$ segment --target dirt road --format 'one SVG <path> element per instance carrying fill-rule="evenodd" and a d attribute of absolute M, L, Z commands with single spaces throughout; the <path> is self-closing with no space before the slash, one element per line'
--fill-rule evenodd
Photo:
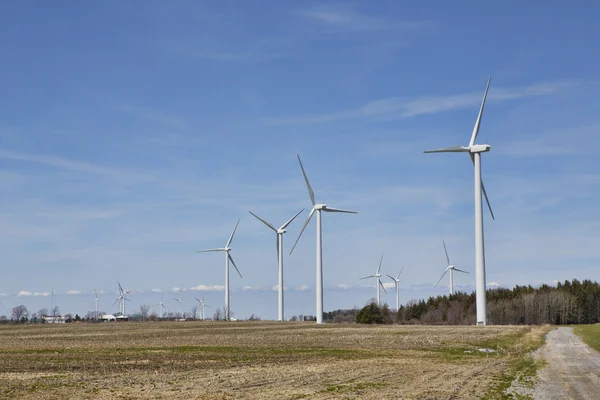
<path fill-rule="evenodd" d="M 547 365 L 539 372 L 538 376 L 540 380 L 535 389 L 534 394 L 534 399 L 585 399 L 596 400 L 600 399 L 600 354 L 588 346 L 578 337 L 574 334 L 571 328 L 562 327 L 552 331 L 548 334 L 546 343 L 541 350 L 541 356 L 547 361 Z"/>

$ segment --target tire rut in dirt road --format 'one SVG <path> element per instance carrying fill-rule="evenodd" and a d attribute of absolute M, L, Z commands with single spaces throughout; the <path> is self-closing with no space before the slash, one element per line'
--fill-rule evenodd
<path fill-rule="evenodd" d="M 534 399 L 585 399 L 595 400 L 600 399 L 600 354 L 588 346 L 578 337 L 574 334 L 571 328 L 562 327 L 548 333 L 545 344 L 540 351 L 542 357 L 547 363 L 538 373 L 539 380 L 534 392 Z"/>

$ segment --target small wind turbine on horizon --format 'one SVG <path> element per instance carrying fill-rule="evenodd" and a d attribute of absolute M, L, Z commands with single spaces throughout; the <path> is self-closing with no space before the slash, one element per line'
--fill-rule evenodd
<path fill-rule="evenodd" d="M 361 280 L 366 279 L 372 278 L 376 278 L 377 281 L 376 286 L 376 290 L 377 292 L 376 297 L 377 305 L 380 306 L 380 288 L 383 288 L 384 291 L 387 295 L 387 292 L 381 281 L 381 277 L 382 275 L 380 272 L 382 264 L 383 256 L 383 254 L 382 254 L 379 265 L 375 274 L 360 278 Z"/>
<path fill-rule="evenodd" d="M 474 167 L 474 173 L 475 237 L 475 253 L 476 303 L 477 325 L 487 325 L 486 277 L 485 262 L 483 220 L 482 192 L 484 196 L 492 218 L 495 219 L 481 176 L 481 153 L 490 152 L 491 146 L 487 144 L 480 145 L 475 144 L 479 131 L 483 112 L 491 80 L 491 78 L 489 78 L 471 138 L 468 146 L 454 146 L 446 148 L 425 151 L 425 153 L 464 152 L 469 153 Z"/>
<path fill-rule="evenodd" d="M 178 302 L 178 318 L 181 319 L 182 317 L 181 309 L 182 305 L 182 303 L 184 298 L 183 295 L 180 299 L 174 298 L 173 299 Z"/>
<path fill-rule="evenodd" d="M 204 297 L 200 298 L 200 299 L 195 297 L 195 299 L 199 302 L 200 308 L 200 314 L 201 320 L 203 320 L 205 319 L 204 308 L 206 307 L 210 307 L 209 305 L 205 304 L 205 302 Z"/>
<path fill-rule="evenodd" d="M 195 252 L 211 252 L 224 251 L 226 255 L 225 272 L 225 320 L 230 321 L 230 309 L 229 305 L 230 301 L 229 276 L 229 261 L 233 265 L 235 269 L 238 273 L 241 278 L 243 278 L 233 259 L 230 254 L 231 248 L 229 247 L 231 243 L 240 221 L 238 220 L 224 248 L 219 248 L 204 250 L 198 250 Z"/>
<path fill-rule="evenodd" d="M 453 271 L 455 271 L 467 274 L 469 273 L 466 271 L 461 270 L 457 268 L 453 265 L 451 265 L 450 260 L 445 243 L 445 241 L 443 241 L 444 248 L 447 262 L 447 266 L 444 272 L 434 287 L 437 287 L 440 282 L 448 271 L 450 272 L 449 277 L 449 283 L 450 295 L 454 295 L 453 284 Z"/>
<path fill-rule="evenodd" d="M 97 289 L 94 290 L 95 294 L 95 299 L 93 303 L 92 302 L 92 306 L 95 306 L 95 320 L 97 320 L 98 314 L 98 310 L 99 310 L 98 306 L 99 300 L 98 296 Z"/>
<path fill-rule="evenodd" d="M 278 258 L 278 321 L 284 321 L 284 290 L 283 267 L 283 235 L 286 231 L 287 226 L 305 209 L 303 208 L 278 229 L 275 228 L 272 224 L 249 211 L 249 213 L 265 224 L 269 228 L 273 230 L 277 235 L 277 245 L 276 243 Z"/>
<path fill-rule="evenodd" d="M 399 309 L 399 284 L 401 281 L 399 278 L 404 268 L 403 266 L 400 271 L 397 275 L 396 277 L 391 276 L 386 274 L 387 276 L 393 280 L 395 285 L 396 299 L 396 311 L 400 310 Z"/>
<path fill-rule="evenodd" d="M 126 294 L 128 294 L 132 292 L 131 290 L 125 292 L 119 282 L 117 282 L 118 284 L 119 297 L 117 299 L 113 304 L 113 306 L 118 303 L 119 303 L 119 311 L 123 317 L 124 315 L 125 317 L 125 301 L 130 301 L 127 297 L 126 299 Z"/>
<path fill-rule="evenodd" d="M 163 298 L 164 293 L 161 290 L 161 299 L 159 303 L 154 306 L 155 307 L 159 307 L 159 318 L 163 319 L 163 309 L 166 310 L 167 310 L 165 306 L 164 307 Z"/>
<path fill-rule="evenodd" d="M 295 243 L 290 252 L 291 255 L 307 225 L 316 211 L 317 216 L 316 229 L 316 314 L 317 324 L 323 323 L 323 281 L 322 258 L 322 235 L 321 212 L 333 212 L 357 214 L 358 212 L 332 208 L 327 206 L 326 204 L 316 203 L 315 196 L 306 174 L 299 156 L 298 154 L 298 159 L 303 174 L 310 198 L 312 204 L 312 208 L 297 238 Z"/>

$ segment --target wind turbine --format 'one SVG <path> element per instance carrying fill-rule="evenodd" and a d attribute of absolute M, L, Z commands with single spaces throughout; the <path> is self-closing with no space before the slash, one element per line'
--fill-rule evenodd
<path fill-rule="evenodd" d="M 99 300 L 97 291 L 95 288 L 95 299 L 93 303 L 92 302 L 92 306 L 95 306 L 95 319 L 97 322 L 98 312 L 98 304 Z"/>
<path fill-rule="evenodd" d="M 322 211 L 329 212 L 335 212 L 356 214 L 358 212 L 332 208 L 323 203 L 316 203 L 314 193 L 308 179 L 299 156 L 298 154 L 298 159 L 305 181 L 312 204 L 312 208 L 297 238 L 295 243 L 290 252 L 291 255 L 306 227 L 310 221 L 315 211 L 317 215 L 316 240 L 316 314 L 317 324 L 323 323 L 323 282 L 322 259 L 322 236 L 321 213 Z"/>
<path fill-rule="evenodd" d="M 180 299 L 174 298 L 173 299 L 179 303 L 178 306 L 178 318 L 180 319 L 182 318 L 181 307 L 182 301 L 183 303 L 183 295 Z"/>
<path fill-rule="evenodd" d="M 359 279 L 363 279 L 376 278 L 377 282 L 376 285 L 377 297 L 376 295 L 377 305 L 380 306 L 380 286 L 384 291 L 387 295 L 387 292 L 381 281 L 381 277 L 382 275 L 380 272 L 383 258 L 383 254 L 382 254 L 379 265 L 375 274 L 371 275 L 370 275 Z"/>
<path fill-rule="evenodd" d="M 229 247 L 231 243 L 237 228 L 239 224 L 240 220 L 238 220 L 231 235 L 224 248 L 220 248 L 204 250 L 199 250 L 195 252 L 207 252 L 224 251 L 226 255 L 225 272 L 225 320 L 230 321 L 230 311 L 229 304 L 230 300 L 229 279 L 229 261 L 234 267 L 241 278 L 242 276 L 233 259 L 230 254 L 231 248 Z"/>
<path fill-rule="evenodd" d="M 443 241 L 447 262 L 447 267 L 444 272 L 443 274 L 434 287 L 438 287 L 437 286 L 448 271 L 450 271 L 449 278 L 450 276 L 450 282 L 449 286 L 450 290 L 450 295 L 454 295 L 453 286 L 453 271 L 461 272 L 464 273 L 468 274 L 468 272 L 461 270 L 450 264 L 450 260 L 445 243 L 445 241 Z"/>
<path fill-rule="evenodd" d="M 283 234 L 286 232 L 285 228 L 305 209 L 303 208 L 291 218 L 286 222 L 277 230 L 272 224 L 253 213 L 249 212 L 251 214 L 271 229 L 277 234 L 277 240 L 278 268 L 278 321 L 284 321 L 284 296 L 283 289 L 284 285 L 283 278 Z"/>
<path fill-rule="evenodd" d="M 163 309 L 166 310 L 166 308 L 164 305 L 163 301 L 163 297 L 164 293 L 162 291 L 161 293 L 161 299 L 159 303 L 154 306 L 155 307 L 159 307 L 160 316 L 159 316 L 162 320 L 163 316 Z"/>
<path fill-rule="evenodd" d="M 199 299 L 195 297 L 195 299 L 199 302 L 201 313 L 201 320 L 203 320 L 205 319 L 204 315 L 204 307 L 210 307 L 209 305 L 205 304 L 204 297 L 203 297 L 200 299 Z"/>
<path fill-rule="evenodd" d="M 482 192 L 484 196 L 492 218 L 495 219 L 481 176 L 481 153 L 490 151 L 491 146 L 487 144 L 479 145 L 475 143 L 480 127 L 481 121 L 486 99 L 490 84 L 492 78 L 489 78 L 471 138 L 468 146 L 456 146 L 440 149 L 425 151 L 425 153 L 454 152 L 468 152 L 474 166 L 475 232 L 475 251 L 476 283 L 476 295 L 477 325 L 487 325 L 486 279 L 485 262 L 482 199 Z"/>
<path fill-rule="evenodd" d="M 131 293 L 131 289 L 130 291 L 124 291 L 122 287 L 118 281 L 119 298 L 118 296 L 117 300 L 113 303 L 113 307 L 118 301 L 119 303 L 119 311 L 124 318 L 125 314 L 125 301 L 130 301 L 127 297 L 126 299 L 126 294 Z"/>
<path fill-rule="evenodd" d="M 395 277 L 388 275 L 387 276 L 393 280 L 395 285 L 396 297 L 396 311 L 400 310 L 399 309 L 399 284 L 401 281 L 399 278 L 404 268 L 403 266 L 401 270 L 402 271 L 400 271 L 396 277 Z"/>

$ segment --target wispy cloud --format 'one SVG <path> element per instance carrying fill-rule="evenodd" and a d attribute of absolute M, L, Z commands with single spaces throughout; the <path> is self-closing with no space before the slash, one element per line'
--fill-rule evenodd
<path fill-rule="evenodd" d="M 17 296 L 22 297 L 38 297 L 43 296 L 41 297 L 46 297 L 50 295 L 50 292 L 36 292 L 24 291 L 20 291 L 17 295 Z"/>
<path fill-rule="evenodd" d="M 25 153 L 14 151 L 0 149 L 0 158 L 2 159 L 27 162 L 39 164 L 81 172 L 84 172 L 100 174 L 118 174 L 121 172 L 114 169 L 93 164 L 76 161 L 70 159 L 57 156 L 49 155 Z"/>
<path fill-rule="evenodd" d="M 135 116 L 152 122 L 156 122 L 167 125 L 177 128 L 182 129 L 186 129 L 188 126 L 187 121 L 183 118 L 176 116 L 170 115 L 160 111 L 147 109 L 140 107 L 129 105 L 120 105 L 117 109 Z"/>
<path fill-rule="evenodd" d="M 298 10 L 298 14 L 324 26 L 332 32 L 381 32 L 399 30 L 410 30 L 430 28 L 434 25 L 431 22 L 417 21 L 399 21 L 375 16 L 360 12 L 347 6 L 333 6 L 329 5 L 325 6 L 321 5 L 310 9 Z"/>
<path fill-rule="evenodd" d="M 410 99 L 395 97 L 371 101 L 356 109 L 339 111 L 334 113 L 267 119 L 266 124 L 273 125 L 316 124 L 333 122 L 352 119 L 383 120 L 412 117 L 421 115 L 432 114 L 464 108 L 479 104 L 482 96 L 481 91 L 461 94 L 438 96 L 426 96 Z M 575 82 L 556 82 L 554 83 L 546 83 L 508 89 L 501 88 L 491 89 L 488 96 L 489 101 L 503 101 L 529 97 L 550 95 L 579 84 Z"/>
<path fill-rule="evenodd" d="M 65 293 L 68 295 L 78 295 L 84 293 L 80 290 L 69 290 Z"/>
<path fill-rule="evenodd" d="M 196 286 L 189 289 L 191 291 L 200 291 L 217 292 L 221 292 L 225 289 L 223 285 L 205 285 L 201 284 Z"/>

